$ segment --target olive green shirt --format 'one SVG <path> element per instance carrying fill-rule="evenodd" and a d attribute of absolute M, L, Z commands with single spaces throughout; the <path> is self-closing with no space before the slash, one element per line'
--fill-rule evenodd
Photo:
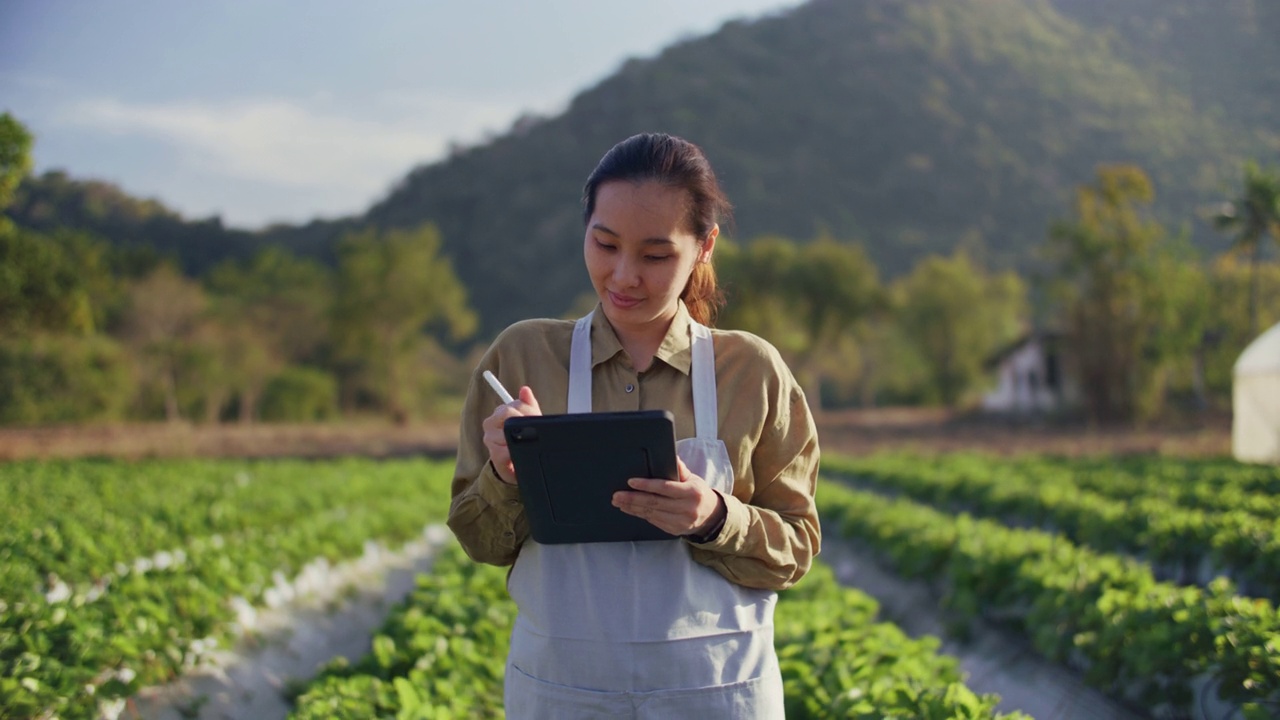
<path fill-rule="evenodd" d="M 788 587 L 805 575 L 820 547 L 820 528 L 814 498 L 819 461 L 818 435 L 803 392 L 773 345 L 749 332 L 713 330 L 720 438 L 725 442 L 734 473 L 733 496 L 725 495 L 727 517 L 719 534 L 707 543 L 690 543 L 692 558 L 742 586 L 780 590 Z M 541 319 L 517 322 L 499 335 L 474 370 L 463 412 L 448 524 L 468 554 L 477 561 L 499 565 L 512 565 L 530 532 L 517 486 L 504 483 L 496 474 L 483 441 L 482 421 L 502 402 L 481 376 L 490 369 L 514 396 L 523 384 L 531 387 L 544 415 L 566 413 L 569 359 L 574 321 Z M 669 409 L 675 415 L 677 440 L 696 435 L 692 402 L 689 315 L 683 302 L 649 369 L 637 373 L 599 306 L 592 324 L 592 394 L 594 411 Z"/>

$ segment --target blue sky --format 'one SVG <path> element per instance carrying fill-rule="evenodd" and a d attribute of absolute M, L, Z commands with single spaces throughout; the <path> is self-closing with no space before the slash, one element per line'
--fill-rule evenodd
<path fill-rule="evenodd" d="M 440 158 L 451 141 L 470 143 L 506 129 L 521 112 L 558 113 L 573 95 L 605 78 L 629 57 L 650 57 L 677 40 L 714 31 L 725 21 L 795 7 L 799 0 L 646 0 L 626 3 L 601 0 L 421 0 L 223 0 L 196 3 L 159 0 L 0 0 L 0 110 L 12 113 L 34 133 L 36 172 L 58 167 L 77 177 L 110 180 L 134 195 L 157 198 L 192 219 L 219 214 L 227 224 L 251 228 L 278 221 L 296 222 L 362 211 L 414 166 Z"/>

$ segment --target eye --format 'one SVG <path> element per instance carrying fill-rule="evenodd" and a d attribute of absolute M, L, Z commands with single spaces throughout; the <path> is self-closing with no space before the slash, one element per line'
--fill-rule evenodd
<path fill-rule="evenodd" d="M 673 256 L 669 255 L 646 255 L 645 258 L 647 261 L 654 262 L 661 262 L 669 259 Z"/>
<path fill-rule="evenodd" d="M 594 241 L 597 247 L 606 252 L 611 252 L 617 249 L 616 246 L 609 244 L 603 242 L 597 238 L 594 238 Z"/>

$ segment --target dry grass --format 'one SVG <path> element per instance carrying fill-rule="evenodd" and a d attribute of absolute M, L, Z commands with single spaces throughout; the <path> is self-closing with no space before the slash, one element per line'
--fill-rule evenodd
<path fill-rule="evenodd" d="M 187 423 L 138 423 L 107 425 L 0 429 L 0 460 L 37 458 L 112 457 L 132 459 L 170 457 L 291 457 L 324 458 L 350 455 L 385 457 L 423 454 L 436 455 L 452 454 L 457 442 L 456 428 L 442 424 L 396 426 L 392 424 L 367 422 L 348 424 L 248 424 L 195 425 Z"/>
<path fill-rule="evenodd" d="M 1000 454 L 1040 453 L 1072 456 L 1095 455 L 1152 454 L 1189 457 L 1228 456 L 1231 451 L 1231 417 L 1220 413 L 1180 418 L 1138 429 L 1131 425 L 1093 426 L 1079 422 L 1057 422 L 1043 419 L 975 417 L 934 409 L 885 409 L 825 413 L 818 419 L 823 447 L 836 453 L 863 454 L 882 449 L 909 449 L 925 452 L 977 451 Z"/>
<path fill-rule="evenodd" d="M 457 428 L 448 421 L 401 426 L 373 421 L 356 423 L 289 425 L 255 424 L 194 425 L 186 423 L 139 423 L 112 425 L 27 428 L 0 428 L 0 460 L 67 457 L 116 457 L 134 459 L 157 457 L 297 457 L 321 458 L 354 455 L 380 457 L 415 455 L 451 456 L 456 445 Z M 827 412 L 817 417 L 823 451 L 862 455 L 880 449 L 910 449 L 926 452 L 973 450 L 1006 454 L 1032 452 L 1072 455 L 1151 453 L 1182 456 L 1228 455 L 1230 451 L 1230 417 L 1221 414 L 1187 419 L 1145 429 L 968 417 L 937 409 L 892 408 Z"/>

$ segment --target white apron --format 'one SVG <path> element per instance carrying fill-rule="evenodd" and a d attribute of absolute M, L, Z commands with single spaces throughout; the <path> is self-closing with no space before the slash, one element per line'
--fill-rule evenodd
<path fill-rule="evenodd" d="M 505 714 L 510 719 L 641 718 L 783 718 L 782 682 L 773 645 L 774 592 L 742 587 L 694 561 L 684 540 L 542 545 L 530 539 L 524 543 L 507 583 L 518 609 L 505 676 Z M 679 440 L 676 453 L 689 468 L 726 496 L 732 492 L 733 472 L 724 443 L 718 438 L 714 354 L 710 330 L 695 322 L 691 324 L 691 377 L 697 437 Z M 591 412 L 592 373 L 590 335 L 592 313 L 576 322 L 570 354 L 568 413 Z"/>

